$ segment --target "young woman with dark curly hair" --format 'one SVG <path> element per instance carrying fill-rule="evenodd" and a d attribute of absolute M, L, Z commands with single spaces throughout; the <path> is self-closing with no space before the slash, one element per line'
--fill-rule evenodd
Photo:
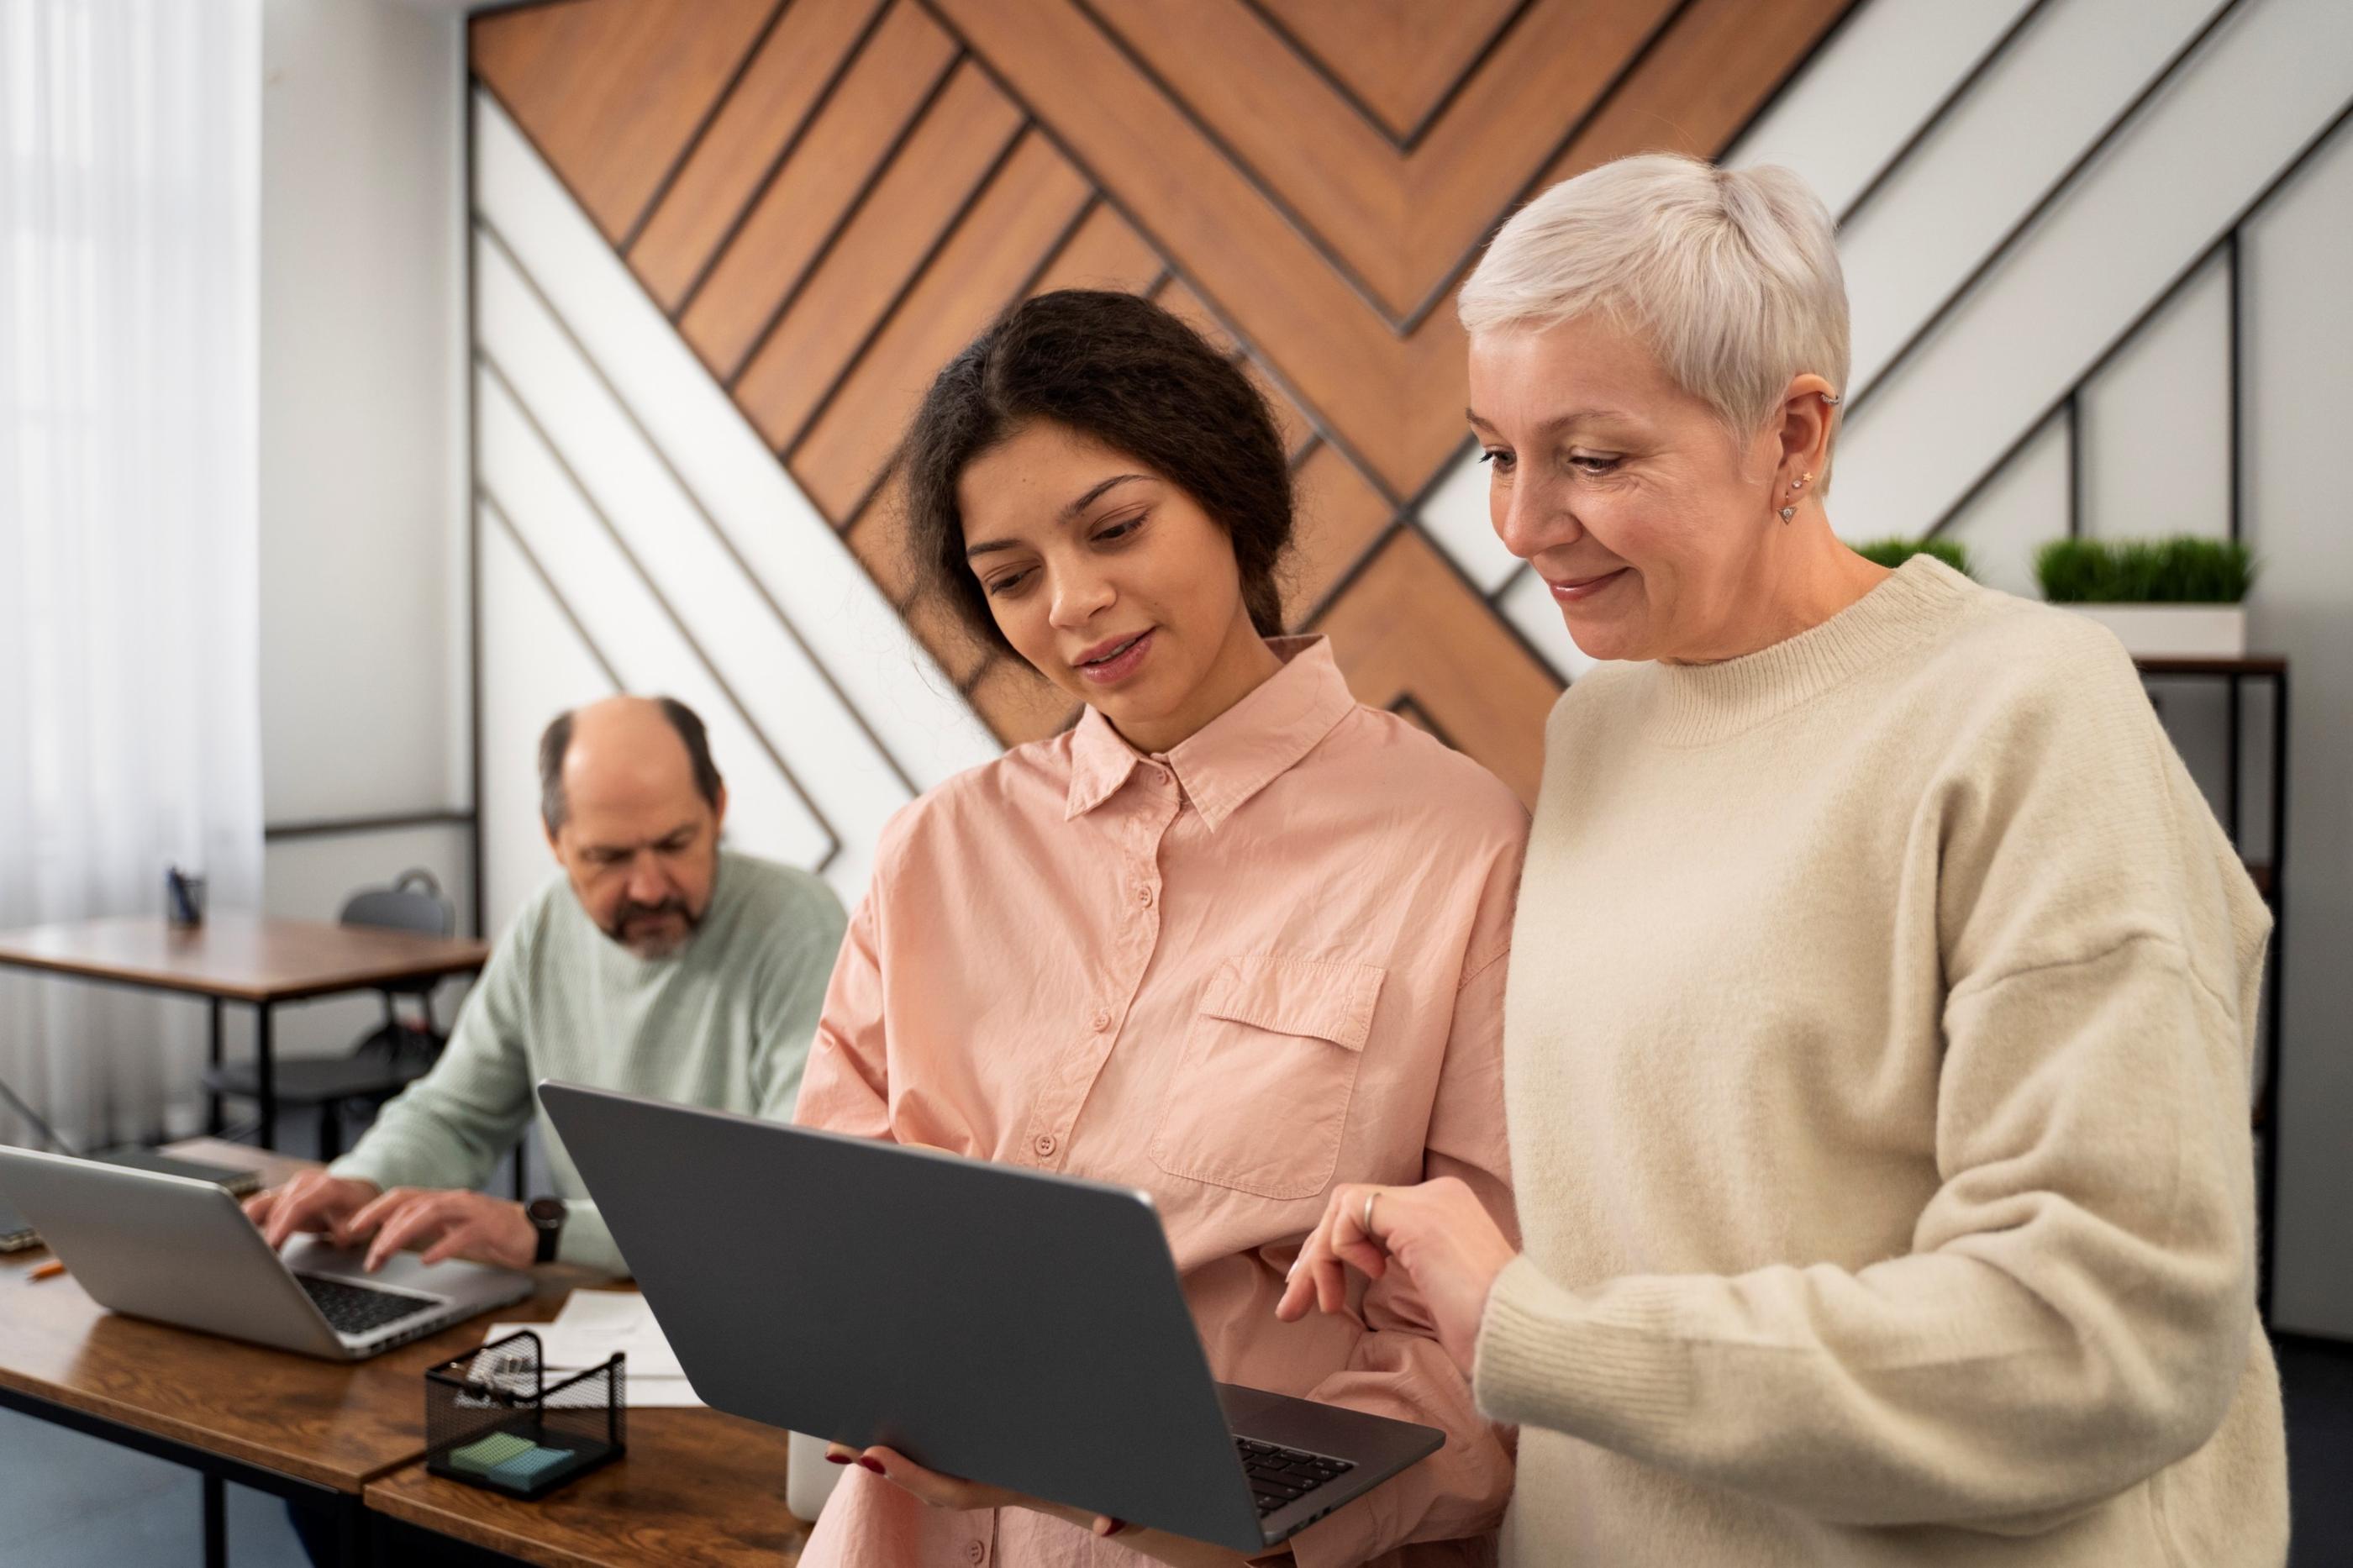
<path fill-rule="evenodd" d="M 1290 471 L 1267 408 L 1240 372 L 1169 313 L 1133 295 L 1066 290 L 1019 304 L 941 371 L 903 442 L 910 539 L 923 579 L 972 629 L 1085 705 L 1075 727 L 948 781 L 892 820 L 833 978 L 798 1108 L 802 1123 L 1141 1187 L 1155 1196 L 1216 1376 L 1430 1425 L 1447 1434 L 1442 1451 L 1296 1536 L 1272 1558 L 1318 1564 L 1480 1561 L 1510 1486 L 1511 1460 L 1409 1290 L 1377 1281 L 1340 1315 L 1285 1326 L 1272 1313 L 1299 1248 L 1335 1182 L 1449 1180 L 1510 1226 L 1500 1071 L 1501 995 L 1526 814 L 1498 780 L 1400 719 L 1356 703 L 1322 638 L 1282 637 L 1278 569 L 1293 524 Z M 803 1564 L 1236 1563 L 1234 1553 L 927 1472 L 892 1451 L 834 1449 L 853 1469 L 828 1502 Z"/>

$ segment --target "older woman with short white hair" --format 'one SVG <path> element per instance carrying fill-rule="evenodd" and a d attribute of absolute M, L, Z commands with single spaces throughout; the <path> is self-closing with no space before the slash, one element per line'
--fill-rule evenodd
<path fill-rule="evenodd" d="M 1283 1315 L 1345 1307 L 1346 1270 L 1408 1269 L 1487 1415 L 1523 1428 L 1505 1556 L 1519 1564 L 2278 1564 L 2286 1541 L 2284 1445 L 2275 1369 L 2254 1311 L 2248 1081 L 2268 915 L 2112 637 L 2085 619 L 1988 590 L 1923 555 L 1890 574 L 1841 546 L 1824 507 L 1848 356 L 1847 308 L 1828 214 L 1795 175 L 1650 155 L 1609 164 L 1553 188 L 1505 226 L 1461 296 L 1471 342 L 1471 424 L 1491 464 L 1493 526 L 1548 582 L 1577 644 L 1606 664 L 1573 686 L 1552 713 L 1506 999 L 1506 1094 L 1523 1252 L 1457 1184 L 1339 1190 L 1293 1276 Z"/>

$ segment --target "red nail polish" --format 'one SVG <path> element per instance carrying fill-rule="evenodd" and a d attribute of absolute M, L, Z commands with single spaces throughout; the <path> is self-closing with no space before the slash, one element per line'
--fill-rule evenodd
<path fill-rule="evenodd" d="M 849 1458 L 828 1454 L 825 1457 L 828 1463 L 845 1467 L 852 1462 Z"/>
<path fill-rule="evenodd" d="M 856 1462 L 860 1466 L 878 1475 L 887 1476 L 887 1470 L 881 1463 L 869 1458 L 860 1457 Z"/>

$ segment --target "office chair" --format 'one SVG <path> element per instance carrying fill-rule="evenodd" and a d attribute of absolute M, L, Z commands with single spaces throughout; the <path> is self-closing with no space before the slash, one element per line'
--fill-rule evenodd
<path fill-rule="evenodd" d="M 385 1020 L 343 1058 L 280 1059 L 275 1065 L 275 1094 L 280 1106 L 313 1106 L 319 1116 L 319 1160 L 330 1163 L 343 1153 L 343 1116 L 346 1105 L 363 1104 L 376 1109 L 435 1065 L 447 1041 L 433 1015 L 434 979 L 395 982 L 380 988 Z M 342 924 L 397 930 L 446 938 L 455 931 L 455 910 L 429 872 L 411 868 L 387 888 L 366 889 L 347 900 L 339 917 Z M 205 1087 L 222 1097 L 259 1099 L 258 1072 L 252 1062 L 237 1062 L 206 1069 Z M 399 994 L 418 997 L 423 1006 L 423 1026 L 403 1021 L 394 1003 Z"/>

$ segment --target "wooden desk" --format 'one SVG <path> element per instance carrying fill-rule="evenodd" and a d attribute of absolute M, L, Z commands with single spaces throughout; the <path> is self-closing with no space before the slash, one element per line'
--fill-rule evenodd
<path fill-rule="evenodd" d="M 197 1469 L 203 1475 L 207 1563 L 225 1562 L 221 1483 L 232 1479 L 334 1515 L 345 1538 L 345 1561 L 364 1560 L 366 1527 L 363 1492 L 367 1482 L 417 1460 L 424 1449 L 423 1369 L 479 1344 L 485 1323 L 479 1319 L 360 1363 L 332 1363 L 113 1314 L 92 1300 L 70 1275 L 34 1282 L 28 1274 L 49 1255 L 37 1249 L 0 1258 L 0 1405 Z M 261 1169 L 271 1182 L 310 1166 L 239 1145 L 194 1139 L 167 1151 L 216 1163 Z M 537 1296 L 501 1310 L 502 1320 L 540 1321 L 553 1316 L 568 1289 L 591 1277 L 570 1269 L 548 1271 Z"/>
<path fill-rule="evenodd" d="M 271 919 L 231 911 L 212 914 L 202 928 L 174 928 L 160 917 L 121 917 L 0 931 L 0 964 L 97 982 L 201 996 L 210 1000 L 210 1060 L 216 1068 L 223 1060 L 223 1004 L 235 1000 L 256 1007 L 259 1143 L 273 1148 L 277 1109 L 273 1079 L 272 1008 L 281 1003 L 480 971 L 489 957 L 488 944 L 469 939 L 443 939 L 380 929 Z M 208 1130 L 221 1131 L 221 1106 L 216 1095 L 210 1103 Z"/>
<path fill-rule="evenodd" d="M 533 1504 L 437 1479 L 425 1471 L 423 1369 L 477 1346 L 490 1321 L 547 1321 L 575 1287 L 609 1283 L 580 1269 L 543 1268 L 534 1297 L 361 1363 L 331 1363 L 113 1314 L 96 1304 L 69 1275 L 36 1282 L 27 1277 L 49 1254 L 39 1249 L 0 1257 L 0 1405 L 189 1467 L 202 1474 L 207 1565 L 226 1563 L 222 1482 L 232 1479 L 334 1516 L 346 1563 L 369 1560 L 373 1511 L 469 1543 L 542 1564 L 759 1564 L 792 1568 L 807 1531 L 786 1509 L 786 1434 L 710 1410 L 649 1409 L 629 1412 L 625 1457 Z M 206 1138 L 173 1144 L 166 1152 L 260 1172 L 270 1185 L 314 1164 Z"/>
<path fill-rule="evenodd" d="M 704 1409 L 647 1409 L 628 1412 L 625 1457 L 534 1502 L 522 1502 L 430 1475 L 420 1462 L 368 1482 L 364 1495 L 370 1511 L 549 1568 L 611 1568 L 622 1564 L 659 1564 L 702 1568 L 756 1563 L 765 1568 L 794 1568 L 807 1531 L 785 1507 L 787 1436 L 780 1430 Z"/>

